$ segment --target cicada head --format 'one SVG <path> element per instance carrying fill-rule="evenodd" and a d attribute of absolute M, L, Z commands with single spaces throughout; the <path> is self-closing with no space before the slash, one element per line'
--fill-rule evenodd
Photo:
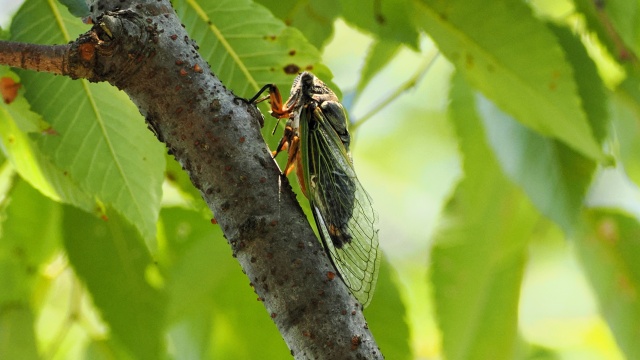
<path fill-rule="evenodd" d="M 323 82 L 313 74 L 305 71 L 300 74 L 294 79 L 291 90 L 290 97 L 286 105 L 290 108 L 303 106 L 314 100 L 318 103 L 330 100 L 333 101 L 338 101 L 337 97 L 331 89 Z"/>

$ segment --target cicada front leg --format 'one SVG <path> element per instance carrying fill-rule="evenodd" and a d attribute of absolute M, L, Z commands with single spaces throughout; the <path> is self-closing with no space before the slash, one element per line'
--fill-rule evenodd
<path fill-rule="evenodd" d="M 266 84 L 253 98 L 248 101 L 255 104 L 269 99 L 271 110 L 270 112 L 272 116 L 278 119 L 278 121 L 273 129 L 272 134 L 276 132 L 280 119 L 287 118 L 287 123 L 283 135 L 276 149 L 272 153 L 273 158 L 283 150 L 288 151 L 288 158 L 284 173 L 287 175 L 295 168 L 297 162 L 300 162 L 299 149 L 299 139 L 296 128 L 292 124 L 292 120 L 293 114 L 292 107 L 287 106 L 288 102 L 285 104 L 277 86 L 273 84 Z M 262 93 L 268 89 L 269 95 L 259 99 Z"/>

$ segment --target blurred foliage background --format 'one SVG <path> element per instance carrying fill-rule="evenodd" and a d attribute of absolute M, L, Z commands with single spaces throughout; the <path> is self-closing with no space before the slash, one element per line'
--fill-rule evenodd
<path fill-rule="evenodd" d="M 640 359 L 640 195 L 640 82 L 638 56 L 640 49 L 640 1 L 455 0 L 201 1 L 175 0 L 174 7 L 216 74 L 239 95 L 249 97 L 264 83 L 273 82 L 287 90 L 293 78 L 280 70 L 290 63 L 310 69 L 338 91 L 351 116 L 354 160 L 360 180 L 373 198 L 380 218 L 380 245 L 385 256 L 375 297 L 365 314 L 383 353 L 390 359 Z M 22 83 L 17 99 L 0 107 L 1 168 L 0 307 L 0 359 L 97 359 L 118 358 L 225 359 L 288 358 L 288 350 L 234 259 L 219 229 L 210 223 L 211 215 L 181 169 L 152 136 L 129 99 L 111 87 L 0 67 L 0 77 Z M 76 16 L 54 1 L 27 0 L 14 16 L 20 3 L 4 0 L 0 5 L 5 39 L 37 43 L 65 43 L 89 28 L 79 20 L 83 10 L 82 2 L 66 1 Z M 273 149 L 281 133 L 270 134 L 274 122 L 266 121 L 264 136 Z"/>

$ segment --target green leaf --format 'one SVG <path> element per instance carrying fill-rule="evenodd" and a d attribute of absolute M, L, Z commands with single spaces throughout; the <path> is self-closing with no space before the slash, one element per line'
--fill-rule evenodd
<path fill-rule="evenodd" d="M 601 16 L 608 25 L 614 27 L 610 31 L 614 32 L 618 36 L 619 36 L 626 46 L 630 48 L 633 53 L 640 54 L 640 22 L 637 21 L 640 14 L 640 3 L 637 1 L 606 1 L 602 6 L 602 14 Z M 631 53 L 626 55 L 630 57 Z"/>
<path fill-rule="evenodd" d="M 61 3 L 68 9 L 71 14 L 77 17 L 84 17 L 90 14 L 88 6 L 86 0 L 57 0 Z"/>
<path fill-rule="evenodd" d="M 372 43 L 368 51 L 364 66 L 363 66 L 358 84 L 356 88 L 360 94 L 375 75 L 390 62 L 400 49 L 400 43 L 391 41 L 379 40 Z"/>
<path fill-rule="evenodd" d="M 168 323 L 173 323 L 184 317 L 199 313 L 205 309 L 211 309 L 214 300 L 215 290 L 234 271 L 239 270 L 230 253 L 230 249 L 218 225 L 211 224 L 211 222 L 193 211 L 180 208 L 166 208 L 161 211 L 162 235 L 164 239 L 158 242 L 166 244 L 165 258 L 160 259 L 161 265 L 169 272 L 167 287 L 170 299 L 168 310 Z"/>
<path fill-rule="evenodd" d="M 252 97 L 264 84 L 273 83 L 280 88 L 285 96 L 295 77 L 300 71 L 309 70 L 324 80 L 330 80 L 331 76 L 328 70 L 320 64 L 320 52 L 310 44 L 298 30 L 286 26 L 283 22 L 276 18 L 265 8 L 248 0 L 227 0 L 212 2 L 196 2 L 180 0 L 172 3 L 193 40 L 199 44 L 201 54 L 210 64 L 214 73 L 218 75 L 225 85 L 241 96 Z"/>
<path fill-rule="evenodd" d="M 96 202 L 74 182 L 64 171 L 51 162 L 50 157 L 41 151 L 34 140 L 44 136 L 53 136 L 46 133 L 31 136 L 25 131 L 35 131 L 43 121 L 38 114 L 32 112 L 27 101 L 21 93 L 11 104 L 0 103 L 0 147 L 20 176 L 48 197 L 56 201 L 62 201 L 70 203 L 89 211 L 96 208 Z"/>
<path fill-rule="evenodd" d="M 59 246 L 61 212 L 58 204 L 46 198 L 24 181 L 16 178 L 9 192 L 3 195 L 0 247 L 0 305 L 0 359 L 37 359 L 37 349 L 34 330 L 35 326 L 34 314 L 31 307 L 37 282 L 40 278 L 40 267 L 52 256 Z M 10 183 L 3 171 L 2 178 L 3 183 Z"/>
<path fill-rule="evenodd" d="M 608 96 L 609 92 L 606 90 L 595 63 L 589 56 L 580 39 L 572 33 L 569 29 L 551 24 L 548 25 L 557 38 L 564 51 L 566 58 L 573 69 L 579 97 L 582 101 L 582 106 L 585 111 L 586 116 L 595 137 L 598 143 L 602 143 L 607 136 L 610 125 L 608 110 Z"/>
<path fill-rule="evenodd" d="M 490 144 L 504 172 L 525 191 L 530 199 L 539 211 L 561 226 L 566 233 L 571 234 L 579 214 L 596 166 L 595 162 L 582 156 L 558 141 L 546 138 L 524 127 L 498 109 L 484 97 L 478 100 L 481 114 Z"/>
<path fill-rule="evenodd" d="M 170 296 L 170 303 L 168 315 L 169 322 L 173 325 L 170 331 L 171 337 L 181 353 L 194 351 L 194 346 L 208 346 L 207 355 L 198 358 L 229 359 L 277 359 L 290 357 L 289 351 L 261 302 L 257 300 L 246 276 L 232 256 L 230 247 L 223 237 L 220 228 L 195 212 L 179 208 L 162 209 L 161 216 L 164 240 L 169 257 L 160 260 L 161 265 L 168 274 L 167 289 Z"/>
<path fill-rule="evenodd" d="M 34 328 L 35 319 L 33 314 L 26 304 L 14 304 L 10 306 L 6 304 L 2 304 L 0 311 L 0 357 L 3 359 L 17 359 L 26 360 L 39 359 L 36 343 Z"/>
<path fill-rule="evenodd" d="M 343 12 L 342 15 L 346 21 L 355 26 L 378 37 L 380 40 L 403 43 L 414 49 L 418 49 L 418 31 L 411 20 L 413 11 L 415 9 L 413 0 L 341 0 Z"/>
<path fill-rule="evenodd" d="M 390 264 L 383 258 L 378 277 L 375 295 L 371 304 L 366 311 L 367 321 L 383 354 L 390 359 L 409 359 L 413 358 L 409 345 L 410 334 L 406 320 L 407 316 L 406 310 L 398 289 L 398 281 L 397 273 L 392 269 Z"/>
<path fill-rule="evenodd" d="M 441 51 L 471 83 L 501 108 L 526 126 L 546 136 L 557 138 L 582 154 L 597 160 L 604 160 L 601 148 L 595 137 L 583 108 L 571 66 L 567 63 L 561 47 L 555 37 L 543 23 L 533 17 L 529 8 L 520 1 L 490 2 L 479 0 L 454 1 L 419 0 L 415 14 L 417 20 L 436 43 Z"/>
<path fill-rule="evenodd" d="M 640 339 L 640 300 L 638 296 L 640 292 L 640 239 L 640 225 L 636 219 L 613 210 L 595 209 L 585 212 L 582 232 L 576 239 L 577 249 L 585 271 L 596 293 L 601 311 L 610 327 L 618 344 L 628 359 L 640 358 L 640 343 L 636 340 Z"/>
<path fill-rule="evenodd" d="M 615 56 L 619 56 L 617 47 L 611 36 L 612 35 L 610 31 L 603 23 L 600 16 L 600 11 L 595 4 L 596 2 L 592 0 L 573 0 L 577 11 L 583 14 L 585 18 L 587 27 L 597 35 L 599 41 L 606 47 L 610 54 Z"/>
<path fill-rule="evenodd" d="M 190 179 L 188 174 L 183 170 L 181 165 L 177 162 L 173 156 L 169 155 L 165 155 L 166 165 L 166 180 L 180 190 L 182 195 L 187 201 L 191 205 L 196 209 L 201 210 L 211 215 L 210 211 L 204 201 L 200 192 L 193 184 Z"/>
<path fill-rule="evenodd" d="M 100 360 L 112 360 L 116 359 L 121 360 L 136 360 L 132 356 L 122 349 L 118 344 L 111 340 L 107 339 L 106 340 L 100 339 L 92 339 L 86 347 L 84 353 L 85 359 Z"/>
<path fill-rule="evenodd" d="M 117 215 L 112 217 L 107 221 L 100 220 L 76 208 L 66 207 L 63 220 L 64 243 L 70 262 L 79 278 L 83 280 L 90 292 L 94 303 L 101 311 L 103 319 L 108 323 L 114 337 L 139 359 L 158 359 L 163 350 L 163 330 L 166 300 L 164 293 L 151 286 L 147 277 L 154 271 L 155 266 L 143 241 L 136 230 Z"/>
<path fill-rule="evenodd" d="M 261 4 L 266 7 L 276 16 L 286 24 L 300 30 L 311 44 L 320 49 L 325 45 L 333 33 L 333 24 L 335 20 L 341 12 L 341 5 L 339 0 L 310 1 L 308 0 L 257 0 L 256 2 Z"/>
<path fill-rule="evenodd" d="M 44 197 L 36 190 L 20 179 L 16 179 L 4 203 L 2 227 L 2 241 L 0 241 L 0 257 L 3 263 L 4 272 L 0 279 L 3 290 L 0 294 L 0 302 L 25 301 L 29 299 L 30 295 L 38 274 L 38 267 L 52 256 L 59 243 L 59 225 L 61 214 L 57 204 Z"/>
<path fill-rule="evenodd" d="M 473 93 L 462 80 L 460 75 L 455 75 L 451 92 L 450 115 L 458 133 L 466 177 L 459 186 L 445 210 L 445 226 L 437 230 L 432 252 L 431 279 L 433 284 L 437 316 L 443 337 L 443 350 L 447 359 L 512 359 L 517 341 L 517 321 L 519 294 L 526 254 L 526 248 L 536 217 L 527 200 L 503 175 L 486 142 L 480 121 L 474 111 Z"/>
<path fill-rule="evenodd" d="M 640 154 L 640 124 L 637 117 L 638 113 L 634 111 L 632 107 L 628 106 L 628 102 L 624 102 L 619 96 L 614 96 L 612 100 L 612 115 L 618 148 L 620 158 L 626 174 L 638 186 L 640 186 L 640 159 L 637 155 Z"/>
<path fill-rule="evenodd" d="M 48 74 L 22 71 L 20 75 L 26 91 L 25 95 L 34 111 L 43 115 L 57 135 L 41 136 L 36 139 L 36 151 L 47 156 L 53 167 L 90 197 L 125 216 L 147 238 L 153 238 L 160 204 L 164 165 L 161 145 L 147 129 L 137 109 L 124 93 L 107 83 L 91 84 L 85 80 L 73 80 Z M 12 22 L 13 40 L 45 44 L 56 43 L 65 43 L 87 28 L 78 19 L 72 17 L 62 5 L 42 6 L 37 0 L 27 0 Z M 62 200 L 88 210 L 87 205 L 64 196 Z"/>
<path fill-rule="evenodd" d="M 540 211 L 561 226 L 566 233 L 572 233 L 597 164 L 591 159 L 583 156 L 556 140 L 546 138 L 524 127 L 498 109 L 490 102 L 482 98 L 478 103 L 489 141 L 505 173 L 526 192 L 531 200 Z M 578 40 L 574 38 L 567 29 L 552 27 L 565 50 L 568 58 L 576 70 L 578 90 L 584 100 L 584 104 L 588 118 L 600 141 L 606 136 L 605 122 L 608 117 L 605 101 L 606 95 L 604 88 L 597 74 L 595 66 L 589 58 Z"/>
<path fill-rule="evenodd" d="M 0 66 L 0 79 L 10 79 L 15 82 L 15 86 L 19 87 L 17 96 L 8 104 L 5 102 L 1 102 L 0 105 L 5 115 L 13 120 L 21 131 L 26 133 L 33 132 L 40 132 L 47 131 L 51 127 L 38 114 L 31 112 L 29 104 L 24 97 L 24 91 L 20 82 L 20 78 L 6 66 Z"/>

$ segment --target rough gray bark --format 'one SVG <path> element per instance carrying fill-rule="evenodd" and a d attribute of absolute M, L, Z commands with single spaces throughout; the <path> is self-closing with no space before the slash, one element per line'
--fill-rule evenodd
<path fill-rule="evenodd" d="M 182 165 L 214 214 L 245 273 L 289 347 L 293 356 L 298 359 L 374 359 L 382 356 L 367 326 L 360 306 L 334 272 L 298 203 L 287 181 L 272 158 L 260 132 L 261 115 L 255 107 L 240 100 L 219 81 L 199 54 L 197 45 L 192 42 L 167 0 L 138 1 L 100 0 L 91 6 L 94 28 L 69 46 L 59 63 L 59 73 L 76 78 L 86 78 L 92 81 L 107 81 L 127 93 L 145 117 L 151 129 Z"/>

